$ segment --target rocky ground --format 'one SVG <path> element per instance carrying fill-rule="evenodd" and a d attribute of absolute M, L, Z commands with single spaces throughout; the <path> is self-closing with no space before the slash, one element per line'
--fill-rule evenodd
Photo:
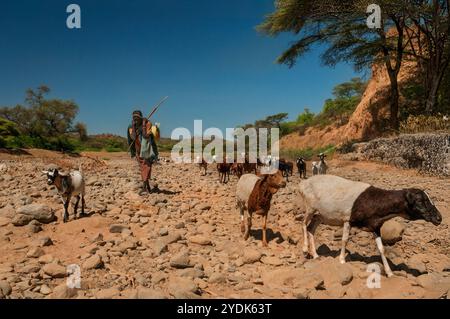
<path fill-rule="evenodd" d="M 368 288 L 367 283 L 371 268 L 381 263 L 372 235 L 355 229 L 351 232 L 346 265 L 339 264 L 336 257 L 339 252 L 341 229 L 320 225 L 315 237 L 320 258 L 316 260 L 305 259 L 301 251 L 302 237 L 295 201 L 299 178 L 295 175 L 285 188 L 275 195 L 268 220 L 268 248 L 261 245 L 261 220 L 256 216 L 250 240 L 246 241 L 241 237 L 239 215 L 235 208 L 235 177 L 226 185 L 219 184 L 217 173 L 209 166 L 207 176 L 202 176 L 195 165 L 164 163 L 154 166 L 154 173 L 161 192 L 144 196 L 139 195 L 139 177 L 136 163 L 124 154 L 91 154 L 87 157 L 71 158 L 48 152 L 34 151 L 21 156 L 0 154 L 0 298 L 446 298 L 450 293 L 450 208 L 450 179 L 422 176 L 411 170 L 403 170 L 372 162 L 353 162 L 336 159 L 330 162 L 330 173 L 388 188 L 420 187 L 427 190 L 443 215 L 443 223 L 437 227 L 422 221 L 399 221 L 392 224 L 384 236 L 401 236 L 401 240 L 386 248 L 395 276 L 390 279 L 381 274 L 380 288 Z M 77 167 L 82 162 L 87 181 L 87 217 L 65 223 L 61 222 L 62 205 L 56 191 L 47 185 L 41 171 L 53 163 L 66 169 Z M 81 289 L 67 288 L 68 265 L 79 265 L 81 273 Z"/>

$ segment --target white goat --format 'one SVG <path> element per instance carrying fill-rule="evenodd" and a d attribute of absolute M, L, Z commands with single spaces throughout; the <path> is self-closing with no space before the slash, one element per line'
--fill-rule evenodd
<path fill-rule="evenodd" d="M 327 172 L 328 167 L 324 160 L 326 156 L 325 154 L 321 153 L 319 155 L 320 161 L 318 162 L 312 162 L 312 171 L 313 175 L 325 175 Z"/>

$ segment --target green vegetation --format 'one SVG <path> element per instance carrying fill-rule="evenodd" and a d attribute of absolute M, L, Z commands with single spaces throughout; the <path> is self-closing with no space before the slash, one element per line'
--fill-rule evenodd
<path fill-rule="evenodd" d="M 336 149 L 334 145 L 329 145 L 324 147 L 318 148 L 294 149 L 290 149 L 280 150 L 280 157 L 282 158 L 286 158 L 292 160 L 294 160 L 298 158 L 298 157 L 302 157 L 306 160 L 311 160 L 318 156 L 317 155 L 321 153 L 325 153 L 327 156 L 331 156 L 335 153 Z"/>
<path fill-rule="evenodd" d="M 410 115 L 406 121 L 401 122 L 400 127 L 400 132 L 405 133 L 421 133 L 425 132 L 446 131 L 450 131 L 450 120 L 445 120 L 442 115 L 435 116 L 431 116 L 421 115 L 416 116 Z"/>
<path fill-rule="evenodd" d="M 317 114 L 312 113 L 309 108 L 305 108 L 303 112 L 297 116 L 296 121 L 287 121 L 288 113 L 280 113 L 275 115 L 269 116 L 262 120 L 258 120 L 251 124 L 246 124 L 241 127 L 245 129 L 250 127 L 254 127 L 258 130 L 260 128 L 271 128 L 276 127 L 280 128 L 280 135 L 284 136 L 293 132 L 298 132 L 303 135 L 308 127 L 318 127 L 322 128 L 326 126 L 334 123 L 339 126 L 346 124 L 360 101 L 366 87 L 367 83 L 359 78 L 352 78 L 349 82 L 345 82 L 334 87 L 333 93 L 334 98 L 326 100 L 321 112 Z"/>
<path fill-rule="evenodd" d="M 25 105 L 17 105 L 13 107 L 0 107 L 0 148 L 36 148 L 68 152 L 93 151 L 102 151 L 114 152 L 127 150 L 127 143 L 125 138 L 119 136 L 109 135 L 102 135 L 88 136 L 86 124 L 82 123 L 73 124 L 79 109 L 77 104 L 73 101 L 57 99 L 47 99 L 50 89 L 46 86 L 40 86 L 35 90 L 31 89 L 27 90 L 26 94 Z"/>
<path fill-rule="evenodd" d="M 280 55 L 277 62 L 293 67 L 296 61 L 316 45 L 326 45 L 326 49 L 322 56 L 322 60 L 325 65 L 333 66 L 340 62 L 352 63 L 358 72 L 369 68 L 375 64 L 385 69 L 389 77 L 390 128 L 396 131 L 399 129 L 399 114 L 407 104 L 400 105 L 400 91 L 398 79 L 401 70 L 407 61 L 415 61 L 418 65 L 416 78 L 424 93 L 424 99 L 419 106 L 421 113 L 430 115 L 438 113 L 439 104 L 449 87 L 444 75 L 450 63 L 450 50 L 449 5 L 447 0 L 426 1 L 392 0 L 380 0 L 376 2 L 382 9 L 380 28 L 368 28 L 366 11 L 372 0 L 351 1 L 333 0 L 276 0 L 274 11 L 266 16 L 265 20 L 257 27 L 259 31 L 270 36 L 277 36 L 284 33 L 290 33 L 297 37 L 290 47 Z M 444 104 L 448 112 L 450 104 Z"/>

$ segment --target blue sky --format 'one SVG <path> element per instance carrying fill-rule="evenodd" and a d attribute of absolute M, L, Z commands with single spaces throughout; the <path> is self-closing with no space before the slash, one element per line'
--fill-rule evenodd
<path fill-rule="evenodd" d="M 169 136 L 175 127 L 185 127 L 193 131 L 193 119 L 203 119 L 203 127 L 217 127 L 223 130 L 280 112 L 288 112 L 293 119 L 307 106 L 314 111 L 320 110 L 325 99 L 331 97 L 332 87 L 355 76 L 351 66 L 343 64 L 333 68 L 322 66 L 319 57 L 322 48 L 312 51 L 302 58 L 293 69 L 274 63 L 276 58 L 294 38 L 290 35 L 270 38 L 257 33 L 254 29 L 273 8 L 273 0 L 70 0 L 2 0 L 0 12 L 0 105 L 7 106 L 23 103 L 25 90 L 45 83 L 52 89 L 51 97 L 72 99 L 81 107 L 77 120 L 87 123 L 90 134 L 107 132 L 124 135 L 133 109 L 138 108 L 149 114 L 153 104 L 166 95 L 171 96 L 153 119 L 161 123 L 163 136 Z M 71 3 L 79 4 L 82 11 L 82 30 L 71 30 L 66 27 L 66 7 Z"/>

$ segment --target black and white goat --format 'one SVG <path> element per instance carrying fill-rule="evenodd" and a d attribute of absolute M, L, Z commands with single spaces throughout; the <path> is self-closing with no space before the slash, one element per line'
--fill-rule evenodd
<path fill-rule="evenodd" d="M 320 161 L 318 162 L 312 162 L 312 169 L 313 175 L 325 175 L 327 172 L 328 167 L 326 163 L 325 164 L 325 159 L 326 155 L 322 153 L 320 153 L 319 156 Z"/>
<path fill-rule="evenodd" d="M 300 196 L 305 212 L 305 216 L 302 223 L 304 239 L 303 251 L 317 259 L 318 255 L 315 249 L 314 232 L 321 223 L 332 226 L 343 226 L 342 245 L 339 259 L 341 263 L 345 263 L 345 253 L 351 227 L 356 227 L 374 234 L 377 247 L 380 253 L 385 270 L 388 277 L 393 275 L 384 253 L 384 249 L 380 235 L 380 230 L 384 222 L 397 216 L 412 220 L 422 219 L 435 225 L 439 225 L 442 221 L 442 216 L 431 200 L 427 193 L 418 189 L 388 190 L 381 189 L 365 183 L 352 181 L 334 175 L 318 175 L 300 183 Z"/>
<path fill-rule="evenodd" d="M 78 207 L 80 200 L 82 205 L 81 210 L 81 214 L 84 214 L 85 204 L 85 181 L 82 172 L 81 165 L 79 170 L 70 172 L 68 175 L 64 175 L 59 172 L 58 169 L 54 168 L 42 172 L 47 176 L 47 183 L 49 186 L 53 185 L 57 188 L 58 192 L 61 197 L 64 207 L 64 212 L 63 221 L 64 223 L 68 222 L 69 216 L 68 208 L 72 197 L 76 197 L 76 201 L 75 203 L 74 210 L 75 220 L 77 217 L 77 213 Z"/>

